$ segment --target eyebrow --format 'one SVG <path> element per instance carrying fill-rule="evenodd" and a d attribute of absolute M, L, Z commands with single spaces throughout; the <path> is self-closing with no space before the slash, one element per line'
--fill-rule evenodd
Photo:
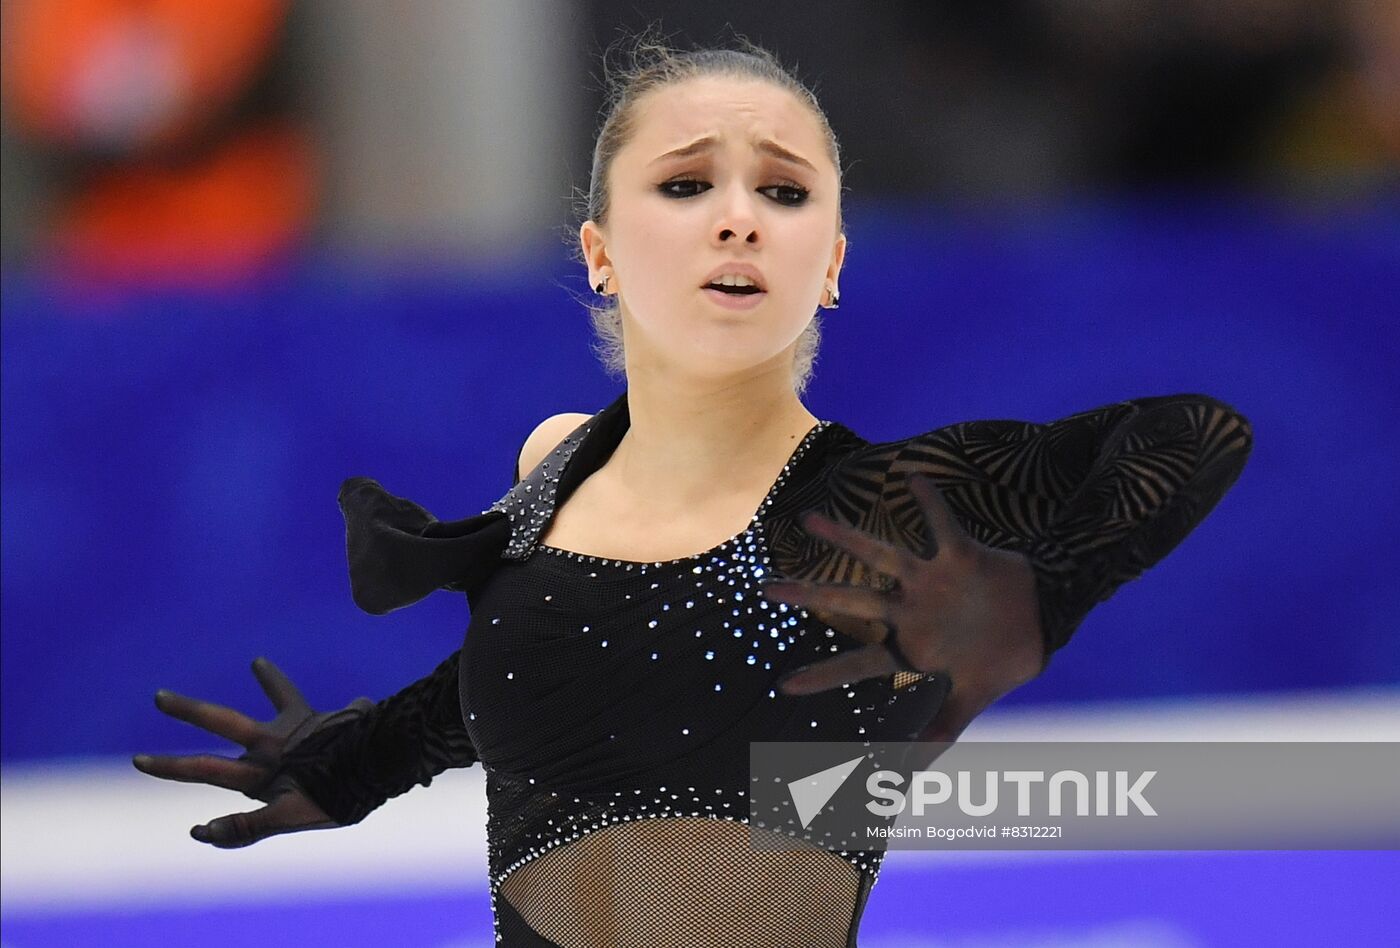
<path fill-rule="evenodd" d="M 713 149 L 717 143 L 716 136 L 705 136 L 689 144 L 667 152 L 654 159 L 651 164 L 657 163 L 666 159 L 690 157 Z M 754 144 L 758 150 L 785 161 L 803 166 L 815 173 L 817 169 L 806 159 L 769 139 L 763 139 Z"/>

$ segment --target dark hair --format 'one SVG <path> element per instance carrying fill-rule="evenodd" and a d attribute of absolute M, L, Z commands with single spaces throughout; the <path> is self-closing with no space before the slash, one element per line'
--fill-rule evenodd
<path fill-rule="evenodd" d="M 672 48 L 653 26 L 633 38 L 623 51 L 624 64 L 610 69 L 606 52 L 603 61 L 606 98 L 593 152 L 590 186 L 586 194 L 576 191 L 576 211 L 579 226 L 588 219 L 604 226 L 609 212 L 608 175 L 614 159 L 631 138 L 635 124 L 637 103 L 649 92 L 694 78 L 708 76 L 751 78 L 769 82 L 792 93 L 811 110 L 824 132 L 829 156 L 841 180 L 840 146 L 814 93 L 768 51 L 741 36 L 735 36 L 735 48 L 705 48 L 683 51 Z M 620 311 L 615 300 L 607 303 L 586 302 L 597 338 L 593 348 L 609 375 L 621 376 L 625 368 Z M 811 376 L 820 339 L 820 317 L 815 314 L 799 340 L 794 359 L 794 389 L 802 395 Z M 587 263 L 575 229 L 570 236 L 575 259 Z M 838 232 L 843 229 L 838 187 Z"/>

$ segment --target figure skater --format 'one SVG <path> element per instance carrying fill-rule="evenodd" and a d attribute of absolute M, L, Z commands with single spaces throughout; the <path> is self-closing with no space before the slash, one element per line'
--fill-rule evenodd
<path fill-rule="evenodd" d="M 1051 421 L 973 420 L 880 444 L 810 412 L 802 401 L 819 338 L 819 310 L 837 310 L 845 249 L 839 145 L 815 96 L 768 52 L 742 39 L 729 48 L 679 51 L 644 35 L 614 85 L 600 127 L 577 250 L 599 302 L 591 308 L 606 363 L 625 371 L 626 391 L 600 412 L 550 416 L 524 441 L 511 490 L 479 515 L 444 522 L 366 477 L 347 480 L 340 491 L 354 601 L 375 615 L 412 604 L 438 588 L 467 594 L 471 619 L 463 644 L 425 677 L 378 703 L 362 698 L 335 712 L 314 713 L 290 679 L 264 658 L 252 667 L 278 713 L 270 722 L 162 689 L 155 697 L 161 711 L 243 745 L 241 757 L 137 755 L 136 766 L 152 776 L 235 789 L 265 805 L 192 828 L 195 840 L 230 849 L 278 834 L 356 824 L 383 803 L 446 770 L 481 762 L 487 782 L 490 891 L 496 940 L 509 946 L 852 946 L 882 852 L 760 849 L 751 845 L 748 758 L 750 741 L 953 741 L 988 704 L 1037 676 L 1094 605 L 1165 556 L 1203 519 L 1240 475 L 1253 443 L 1249 422 L 1228 404 L 1198 393 L 1132 398 Z"/>

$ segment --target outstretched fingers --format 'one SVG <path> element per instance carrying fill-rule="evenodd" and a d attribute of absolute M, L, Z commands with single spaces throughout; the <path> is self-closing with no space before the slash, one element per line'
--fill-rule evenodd
<path fill-rule="evenodd" d="M 761 582 L 760 587 L 765 598 L 788 603 L 825 614 L 838 615 L 885 623 L 892 621 L 892 605 L 890 592 L 863 585 L 839 584 L 790 579 L 772 579 Z"/>
<path fill-rule="evenodd" d="M 940 552 L 952 545 L 963 543 L 970 538 L 951 510 L 931 476 L 924 474 L 913 474 L 908 477 L 908 489 L 918 503 L 926 524 Z"/>
<path fill-rule="evenodd" d="M 896 577 L 905 575 L 911 566 L 911 560 L 916 558 L 911 552 L 853 526 L 839 522 L 815 510 L 809 510 L 798 517 L 802 527 L 812 536 L 825 541 L 847 551 L 877 572 Z"/>
<path fill-rule="evenodd" d="M 248 747 L 257 738 L 259 726 L 257 722 L 242 713 L 230 708 L 181 695 L 164 689 L 156 692 L 155 701 L 157 708 L 166 714 Z"/>
<path fill-rule="evenodd" d="M 312 829 L 331 828 L 339 825 L 332 820 L 312 801 L 302 793 L 284 793 L 266 805 L 251 811 L 230 814 L 191 828 L 190 834 L 195 840 L 225 849 L 242 848 L 274 835 Z"/>
<path fill-rule="evenodd" d="M 134 767 L 152 776 L 181 782 L 206 784 L 252 794 L 269 778 L 267 768 L 242 760 L 237 760 L 210 754 L 178 756 L 154 755 L 136 755 L 133 759 Z"/>
<path fill-rule="evenodd" d="M 269 804 L 256 810 L 230 814 L 191 828 L 190 834 L 193 839 L 225 849 L 240 848 L 250 845 L 277 833 L 267 815 L 273 805 Z"/>
<path fill-rule="evenodd" d="M 306 700 L 298 688 L 283 671 L 270 660 L 264 657 L 260 657 L 252 663 L 252 669 L 256 678 L 278 712 L 290 709 L 310 709 Z"/>
<path fill-rule="evenodd" d="M 783 693 L 789 695 L 808 695 L 879 676 L 891 675 L 899 669 L 892 653 L 882 644 L 873 644 L 856 649 L 847 650 L 829 659 L 806 666 L 781 678 L 778 687 Z"/>

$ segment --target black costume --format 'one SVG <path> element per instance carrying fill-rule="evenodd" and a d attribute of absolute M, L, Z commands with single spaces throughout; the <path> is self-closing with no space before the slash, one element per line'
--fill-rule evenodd
<path fill-rule="evenodd" d="M 612 453 L 630 423 L 625 394 L 579 427 L 494 506 L 474 517 L 444 523 L 364 477 L 342 486 L 354 600 L 375 615 L 406 605 L 441 587 L 467 594 L 472 614 L 464 645 L 428 675 L 363 714 L 315 734 L 289 752 L 285 770 L 339 823 L 354 824 L 388 799 L 446 770 L 480 761 L 487 774 L 490 886 L 498 940 L 508 945 L 621 946 L 703 945 L 850 946 L 881 863 L 881 852 L 765 851 L 750 846 L 747 745 L 754 740 L 882 741 L 918 739 L 948 691 L 946 678 L 902 672 L 817 694 L 789 697 L 775 690 L 780 674 L 861 644 L 801 609 L 763 599 L 757 580 L 769 575 L 884 587 L 888 579 L 803 531 L 795 517 L 809 508 L 915 550 L 933 550 L 906 478 L 928 473 L 973 540 L 1026 554 L 1035 572 L 1046 655 L 1063 646 L 1090 608 L 1163 557 L 1210 511 L 1240 474 L 1253 444 L 1249 424 L 1234 408 L 1204 395 L 1137 398 L 1041 424 L 1007 420 L 965 422 L 899 441 L 872 444 L 837 422 L 821 421 L 803 438 L 744 532 L 703 553 L 658 564 L 609 560 L 548 547 L 537 542 L 557 506 Z"/>

